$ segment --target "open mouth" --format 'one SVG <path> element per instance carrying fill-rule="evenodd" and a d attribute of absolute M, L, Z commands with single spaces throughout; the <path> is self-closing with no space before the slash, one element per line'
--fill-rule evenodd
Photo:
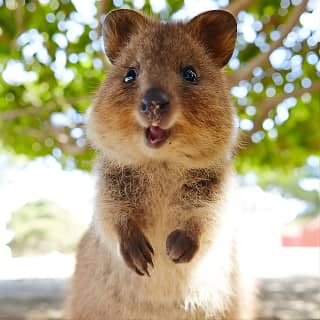
<path fill-rule="evenodd" d="M 153 148 L 157 148 L 161 146 L 167 139 L 169 136 L 169 130 L 162 129 L 161 127 L 157 126 L 152 126 L 145 129 L 145 141 L 148 146 Z"/>

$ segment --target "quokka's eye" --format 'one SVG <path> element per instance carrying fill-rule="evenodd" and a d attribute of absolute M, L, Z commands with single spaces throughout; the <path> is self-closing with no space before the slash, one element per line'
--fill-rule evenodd
<path fill-rule="evenodd" d="M 184 81 L 194 84 L 197 84 L 199 80 L 198 76 L 196 72 L 192 66 L 186 66 L 182 71 L 182 76 Z"/>
<path fill-rule="evenodd" d="M 137 72 L 135 68 L 131 67 L 132 68 L 129 68 L 123 80 L 123 82 L 127 84 L 131 83 L 135 80 L 137 76 Z"/>

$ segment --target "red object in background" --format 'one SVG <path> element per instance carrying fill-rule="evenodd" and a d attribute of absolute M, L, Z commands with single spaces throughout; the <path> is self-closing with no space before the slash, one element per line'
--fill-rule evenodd
<path fill-rule="evenodd" d="M 295 246 L 308 247 L 320 247 L 320 215 L 316 218 L 311 220 L 304 224 L 291 226 L 287 227 L 282 236 L 282 246 L 289 247 Z"/>

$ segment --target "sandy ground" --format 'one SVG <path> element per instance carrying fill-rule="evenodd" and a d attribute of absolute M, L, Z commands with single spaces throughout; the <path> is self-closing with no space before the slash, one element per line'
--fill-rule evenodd
<path fill-rule="evenodd" d="M 4 280 L 0 281 L 0 320 L 20 320 L 24 319 L 33 320 L 53 320 L 62 319 L 62 310 L 63 302 L 67 289 L 68 283 L 68 279 L 23 279 L 19 280 Z M 259 319 L 303 320 L 320 319 L 320 277 L 289 277 L 291 278 L 267 279 L 260 279 L 261 287 L 259 309 Z"/>
<path fill-rule="evenodd" d="M 259 306 L 259 320 L 320 320 L 320 248 L 291 248 L 264 252 L 264 259 L 255 259 L 259 262 L 257 275 L 260 283 Z M 62 320 L 63 303 L 68 287 L 69 279 L 74 267 L 74 257 L 52 254 L 44 257 L 18 258 L 5 260 L 1 258 L 0 269 L 0 320 Z"/>

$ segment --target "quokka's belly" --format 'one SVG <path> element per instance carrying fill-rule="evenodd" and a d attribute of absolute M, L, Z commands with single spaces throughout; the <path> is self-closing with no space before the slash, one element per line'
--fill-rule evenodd
<path fill-rule="evenodd" d="M 78 263 L 74 277 L 72 291 L 70 296 L 71 308 L 76 316 L 71 320 L 104 320 L 108 319 L 129 320 L 181 320 L 206 319 L 206 314 L 216 315 L 214 319 L 220 319 L 218 315 L 224 312 L 230 299 L 230 282 L 228 269 L 219 264 L 228 256 L 220 257 L 220 261 L 215 259 L 216 253 L 200 251 L 199 255 L 191 263 L 175 265 L 165 254 L 165 250 L 156 250 L 158 246 L 155 242 L 155 252 L 161 252 L 154 256 L 154 269 L 150 271 L 150 277 L 137 275 L 124 264 L 123 259 L 101 243 L 90 230 L 81 244 L 78 256 Z"/>

